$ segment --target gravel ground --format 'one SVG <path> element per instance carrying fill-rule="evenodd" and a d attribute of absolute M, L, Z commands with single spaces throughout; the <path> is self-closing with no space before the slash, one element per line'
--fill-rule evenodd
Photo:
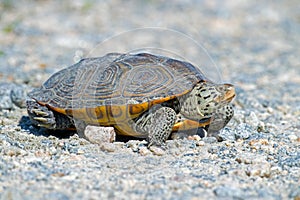
<path fill-rule="evenodd" d="M 0 0 L 0 7 L 0 199 L 189 199 L 300 199 L 300 59 L 300 5 L 297 0 L 283 1 L 225 1 L 175 1 L 171 4 L 165 1 L 105 1 L 87 0 L 65 1 L 26 1 Z M 157 26 L 173 29 L 190 35 L 207 49 L 218 67 L 224 81 L 232 83 L 237 86 L 237 97 L 234 102 L 235 116 L 220 135 L 225 141 L 217 142 L 215 138 L 168 140 L 165 152 L 158 148 L 146 149 L 144 141 L 137 140 L 121 141 L 96 145 L 64 132 L 53 135 L 44 130 L 31 126 L 24 105 L 27 91 L 42 84 L 52 73 L 74 63 L 83 57 L 109 51 L 131 48 L 132 44 L 147 41 L 147 37 L 137 39 L 135 35 L 124 40 L 112 40 L 103 48 L 98 46 L 96 53 L 91 54 L 91 50 L 100 42 L 113 35 L 136 28 Z M 183 56 L 200 63 L 207 63 L 208 58 L 195 59 L 201 52 L 191 51 L 191 43 L 168 39 L 168 35 L 159 36 L 156 46 L 164 43 L 164 48 L 182 51 Z M 218 74 L 215 70 L 211 73 L 204 69 L 206 73 Z"/>

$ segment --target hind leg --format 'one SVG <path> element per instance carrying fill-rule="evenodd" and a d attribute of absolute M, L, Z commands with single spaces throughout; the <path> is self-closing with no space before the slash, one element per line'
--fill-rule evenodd
<path fill-rule="evenodd" d="M 27 103 L 27 109 L 29 117 L 31 121 L 34 125 L 54 130 L 57 129 L 63 130 L 68 129 L 75 129 L 74 124 L 72 120 L 68 117 L 64 115 L 51 110 L 47 107 L 39 104 L 36 101 L 31 99 L 32 100 L 27 100 L 26 105 Z"/>

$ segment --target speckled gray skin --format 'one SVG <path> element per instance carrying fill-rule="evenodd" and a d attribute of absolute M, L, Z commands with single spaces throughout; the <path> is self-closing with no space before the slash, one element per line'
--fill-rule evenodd
<path fill-rule="evenodd" d="M 113 33 L 118 33 L 131 28 L 146 26 L 165 26 L 195 34 L 194 38 L 205 46 L 221 69 L 224 81 L 232 83 L 236 86 L 237 97 L 234 104 L 235 116 L 221 134 L 223 142 L 217 142 L 215 138 L 187 140 L 167 140 L 165 153 L 154 149 L 148 150 L 144 141 L 133 140 L 126 142 L 121 141 L 100 146 L 89 143 L 75 135 L 70 137 L 55 137 L 41 129 L 31 126 L 26 110 L 18 107 L 0 110 L 0 199 L 176 199 L 299 199 L 300 155 L 299 93 L 300 74 L 299 61 L 300 49 L 299 2 L 295 0 L 287 1 L 267 1 L 259 2 L 251 1 L 206 1 L 176 2 L 172 3 L 152 1 L 127 2 L 123 4 L 119 1 L 25 1 L 0 1 L 0 82 L 15 83 L 37 87 L 54 72 L 71 63 L 83 54 L 87 54 L 94 45 Z M 189 49 L 178 41 L 177 45 L 182 45 L 182 49 Z"/>

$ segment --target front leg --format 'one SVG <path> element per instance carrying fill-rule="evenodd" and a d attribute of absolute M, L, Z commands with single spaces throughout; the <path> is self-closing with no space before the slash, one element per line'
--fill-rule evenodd
<path fill-rule="evenodd" d="M 160 146 L 163 145 L 170 135 L 171 133 L 176 120 L 176 112 L 171 108 L 167 107 L 163 107 L 159 106 L 155 106 L 148 111 L 149 112 L 144 113 L 131 125 L 133 129 L 137 131 L 145 134 L 148 135 L 148 148 L 152 145 L 156 145 Z"/>
<path fill-rule="evenodd" d="M 212 117 L 211 122 L 209 125 L 208 130 L 208 135 L 212 136 L 216 136 L 219 132 L 220 130 L 224 128 L 233 116 L 234 115 L 234 111 L 232 106 L 231 105 L 227 105 L 223 107 L 220 107 L 222 108 L 216 110 Z"/>

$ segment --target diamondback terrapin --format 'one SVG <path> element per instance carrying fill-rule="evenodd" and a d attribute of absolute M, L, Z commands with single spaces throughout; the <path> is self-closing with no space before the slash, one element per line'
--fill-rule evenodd
<path fill-rule="evenodd" d="M 84 137 L 84 130 L 87 125 L 108 126 L 113 126 L 118 134 L 147 138 L 150 145 L 154 144 L 161 145 L 170 135 L 172 131 L 195 129 L 199 127 L 207 127 L 212 131 L 217 131 L 223 128 L 233 116 L 233 110 L 230 104 L 235 95 L 234 85 L 228 84 L 216 84 L 206 78 L 198 68 L 189 63 L 166 57 L 146 53 L 128 54 L 111 53 L 101 57 L 83 59 L 79 62 L 54 74 L 39 88 L 29 93 L 30 100 L 27 101 L 28 114 L 33 124 L 50 129 L 72 129 L 76 128 L 79 135 Z"/>

